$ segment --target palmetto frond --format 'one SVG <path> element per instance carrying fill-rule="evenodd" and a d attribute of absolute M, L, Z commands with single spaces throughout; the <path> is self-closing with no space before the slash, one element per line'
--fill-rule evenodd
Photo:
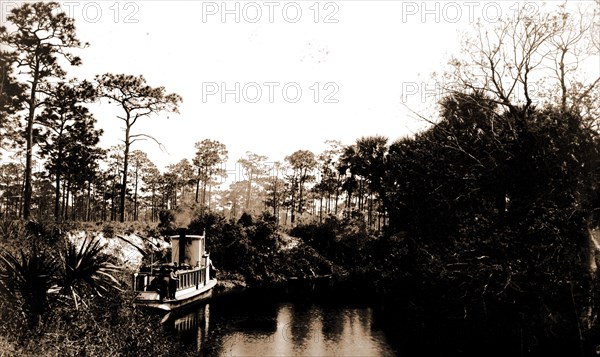
<path fill-rule="evenodd" d="M 77 307 L 80 301 L 84 301 L 88 293 L 100 295 L 116 290 L 121 290 L 121 285 L 114 275 L 119 272 L 120 268 L 110 263 L 109 256 L 103 253 L 103 247 L 98 239 L 85 239 L 79 246 L 72 242 L 68 242 L 64 252 L 60 253 L 64 267 L 61 278 L 62 294 L 72 296 Z"/>
<path fill-rule="evenodd" d="M 14 306 L 20 306 L 32 324 L 46 311 L 48 291 L 55 281 L 56 275 L 59 269 L 59 265 L 56 259 L 46 251 L 42 251 L 34 245 L 30 251 L 25 251 L 22 249 L 16 254 L 8 252 L 3 252 L 0 256 L 0 292 L 2 296 L 8 299 L 16 305 Z"/>

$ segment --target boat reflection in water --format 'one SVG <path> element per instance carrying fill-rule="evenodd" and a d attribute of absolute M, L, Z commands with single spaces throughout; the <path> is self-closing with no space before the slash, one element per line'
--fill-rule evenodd
<path fill-rule="evenodd" d="M 248 299 L 242 294 L 237 297 L 213 300 L 204 304 L 182 316 L 170 318 L 171 326 L 176 329 L 182 342 L 205 355 L 266 356 L 322 356 L 326 355 L 347 356 L 367 355 L 372 356 L 393 356 L 397 354 L 387 341 L 385 335 L 373 322 L 373 310 L 366 306 L 346 306 L 301 302 L 277 302 L 264 300 Z"/>
<path fill-rule="evenodd" d="M 172 313 L 167 315 L 162 321 L 170 321 L 171 325 L 177 332 L 184 343 L 196 346 L 196 350 L 200 351 L 204 345 L 208 338 L 210 315 L 210 306 L 208 303 L 198 306 L 196 310 L 193 310 L 182 316 L 171 316 Z"/>

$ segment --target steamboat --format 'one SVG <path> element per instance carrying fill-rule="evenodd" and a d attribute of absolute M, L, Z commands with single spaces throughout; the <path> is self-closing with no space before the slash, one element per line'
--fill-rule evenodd
<path fill-rule="evenodd" d="M 133 289 L 137 293 L 135 301 L 136 305 L 170 311 L 183 307 L 210 297 L 212 290 L 217 285 L 217 280 L 211 274 L 214 270 L 209 254 L 205 249 L 205 235 L 187 235 L 186 230 L 180 229 L 179 235 L 171 236 L 171 263 L 143 266 L 133 276 Z"/>

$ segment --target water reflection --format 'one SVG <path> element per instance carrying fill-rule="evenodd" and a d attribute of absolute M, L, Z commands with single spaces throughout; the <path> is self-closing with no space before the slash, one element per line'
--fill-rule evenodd
<path fill-rule="evenodd" d="M 210 315 L 210 304 L 205 304 L 200 306 L 195 310 L 190 311 L 183 315 L 177 316 L 178 315 L 169 316 L 164 320 L 171 321 L 172 326 L 178 333 L 182 341 L 188 344 L 193 344 L 196 350 L 200 351 L 202 349 L 208 338 Z"/>
<path fill-rule="evenodd" d="M 384 333 L 373 325 L 373 310 L 368 307 L 349 307 L 326 305 L 302 302 L 284 302 L 265 299 L 249 299 L 241 295 L 233 298 L 213 300 L 184 315 L 172 318 L 174 328 L 178 331 L 183 343 L 190 344 L 205 355 L 216 356 L 394 356 L 394 351 L 387 342 Z"/>

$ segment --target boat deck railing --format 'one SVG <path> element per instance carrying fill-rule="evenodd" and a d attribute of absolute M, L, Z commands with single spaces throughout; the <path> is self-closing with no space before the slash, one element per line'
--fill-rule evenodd
<path fill-rule="evenodd" d="M 178 274 L 179 279 L 178 284 L 178 290 L 185 289 L 194 286 L 203 285 L 205 276 L 203 268 L 198 270 L 188 271 L 183 271 Z"/>
<path fill-rule="evenodd" d="M 134 274 L 133 285 L 133 291 L 156 291 L 160 284 L 162 279 L 168 279 L 170 273 L 166 272 L 155 271 L 153 272 L 139 272 Z M 195 286 L 200 286 L 205 284 L 205 265 L 200 266 L 189 270 L 178 270 L 178 283 L 177 290 L 186 289 Z"/>

